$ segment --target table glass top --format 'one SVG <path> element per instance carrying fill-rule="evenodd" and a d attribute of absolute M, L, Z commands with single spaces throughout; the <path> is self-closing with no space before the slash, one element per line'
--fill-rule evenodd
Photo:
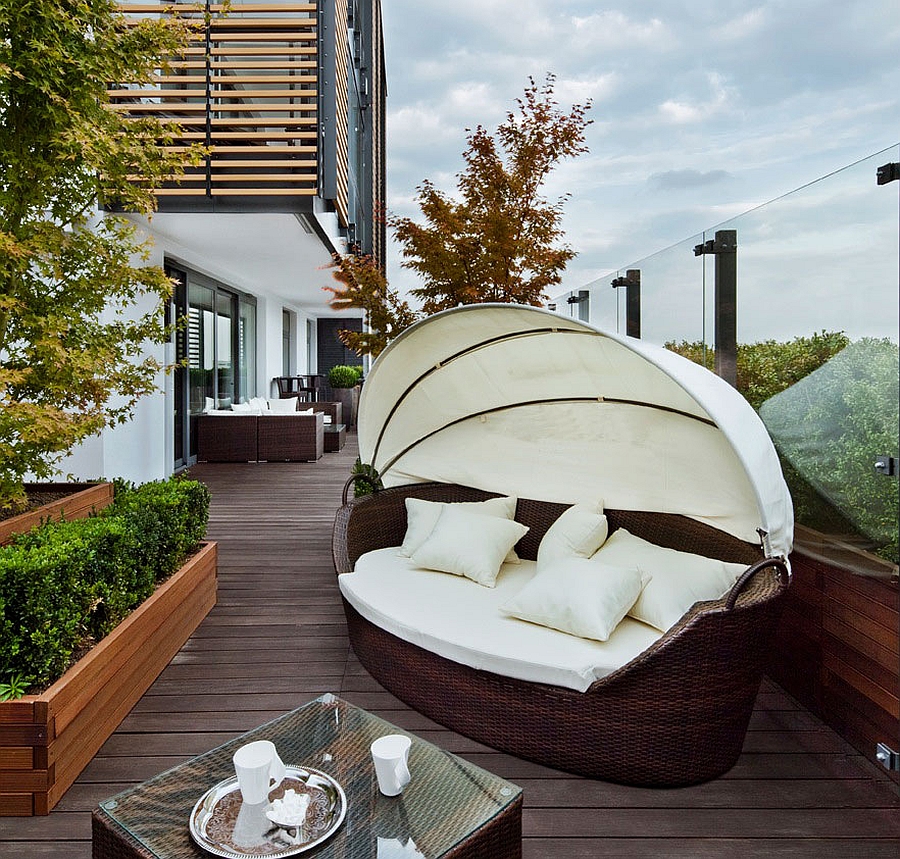
<path fill-rule="evenodd" d="M 235 774 L 231 756 L 238 747 L 255 739 L 271 739 L 285 764 L 313 767 L 331 775 L 344 788 L 348 802 L 347 816 L 338 832 L 314 850 L 316 857 L 341 857 L 345 859 L 367 859 L 383 854 L 387 844 L 392 855 L 433 859 L 443 855 L 518 799 L 522 789 L 421 739 L 329 693 L 288 714 L 100 803 L 101 810 L 160 859 L 196 859 L 199 851 L 189 836 L 188 819 L 195 802 L 214 784 Z M 391 798 L 380 795 L 368 746 L 377 738 L 391 733 L 407 734 L 412 740 L 408 764 L 412 779 L 401 796 Z"/>

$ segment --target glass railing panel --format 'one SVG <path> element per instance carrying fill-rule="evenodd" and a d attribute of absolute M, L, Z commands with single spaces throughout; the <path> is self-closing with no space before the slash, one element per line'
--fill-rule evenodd
<path fill-rule="evenodd" d="M 798 545 L 858 571 L 889 578 L 896 571 L 898 527 L 898 482 L 875 469 L 880 456 L 897 456 L 900 370 L 898 287 L 898 189 L 876 185 L 876 168 L 898 156 L 895 148 L 845 168 L 717 227 L 738 232 L 738 340 L 746 354 L 737 383 L 759 412 L 776 442 L 795 505 Z"/>

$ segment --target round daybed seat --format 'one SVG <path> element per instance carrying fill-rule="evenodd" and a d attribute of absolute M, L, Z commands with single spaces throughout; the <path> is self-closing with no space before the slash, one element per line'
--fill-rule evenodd
<path fill-rule="evenodd" d="M 664 633 L 626 617 L 604 644 L 503 616 L 497 607 L 534 575 L 534 563 L 543 534 L 569 505 L 519 499 L 515 518 L 530 528 L 515 548 L 523 563 L 504 565 L 493 590 L 463 578 L 421 569 L 396 553 L 406 532 L 406 497 L 446 502 L 481 501 L 497 494 L 459 486 L 432 483 L 390 488 L 346 504 L 338 513 L 334 534 L 334 557 L 353 649 L 366 669 L 394 695 L 441 724 L 500 750 L 575 774 L 644 786 L 680 786 L 707 780 L 726 772 L 737 761 L 767 658 L 788 577 L 783 561 L 763 558 L 761 549 L 680 515 L 604 510 L 611 532 L 619 527 L 661 546 L 749 566 L 728 597 L 695 604 L 676 625 Z"/>
<path fill-rule="evenodd" d="M 333 548 L 353 648 L 362 665 L 395 696 L 452 729 L 501 750 L 573 773 L 637 785 L 674 786 L 701 782 L 725 772 L 738 758 L 788 584 L 794 513 L 776 452 L 762 422 L 743 397 L 723 380 L 672 352 L 536 308 L 511 305 L 476 305 L 435 314 L 398 335 L 372 365 L 359 402 L 358 437 L 362 468 L 386 488 L 345 504 L 336 515 Z M 682 557 L 646 571 L 629 556 L 612 563 L 606 542 L 592 550 L 608 569 L 625 570 L 637 595 L 631 616 L 663 580 L 691 597 L 676 601 L 663 622 L 645 617 L 659 632 L 626 625 L 591 637 L 606 643 L 565 641 L 570 635 L 516 620 L 519 638 L 506 639 L 512 619 L 488 616 L 503 598 L 474 582 L 440 581 L 395 556 L 397 547 L 409 544 L 407 501 L 480 502 L 490 498 L 519 499 L 504 525 L 521 560 L 536 562 L 544 534 L 572 509 L 603 505 L 610 543 L 621 546 L 628 536 L 670 549 L 733 565 L 721 588 L 701 594 L 690 587 L 693 560 Z M 483 552 L 462 511 L 444 507 L 427 541 Z M 548 579 L 543 566 L 515 599 L 537 589 L 549 605 L 558 593 L 583 594 L 568 567 Z M 502 591 L 530 574 L 507 564 L 495 585 Z M 424 561 L 421 549 L 409 553 L 421 568 L 446 569 Z M 595 554 L 583 554 L 575 562 L 594 564 Z M 634 558 L 650 550 L 631 542 Z M 449 541 L 443 526 L 447 517 L 454 523 Z M 594 603 L 577 598 L 564 608 Z M 577 584 L 556 589 L 556 580 Z"/>

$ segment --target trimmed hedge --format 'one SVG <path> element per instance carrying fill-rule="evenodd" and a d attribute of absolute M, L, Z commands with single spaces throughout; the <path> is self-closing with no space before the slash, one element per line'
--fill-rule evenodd
<path fill-rule="evenodd" d="M 114 503 L 88 519 L 42 525 L 0 550 L 0 680 L 20 680 L 37 687 L 52 683 L 70 666 L 75 651 L 103 637 L 153 592 L 157 584 L 176 571 L 202 539 L 206 531 L 210 495 L 206 485 L 193 481 L 172 478 L 136 487 L 117 481 Z"/>
<path fill-rule="evenodd" d="M 330 387 L 334 389 L 355 387 L 359 382 L 363 372 L 362 366 L 336 365 L 328 371 L 328 380 Z"/>

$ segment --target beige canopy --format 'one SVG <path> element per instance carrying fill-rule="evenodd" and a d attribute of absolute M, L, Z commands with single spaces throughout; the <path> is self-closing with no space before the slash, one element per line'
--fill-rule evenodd
<path fill-rule="evenodd" d="M 432 316 L 406 330 L 379 356 L 365 382 L 359 410 L 360 459 L 378 469 L 386 486 L 426 481 L 451 482 L 522 497 L 570 503 L 601 501 L 608 507 L 684 514 L 750 542 L 759 542 L 758 528 L 766 533 L 771 554 L 787 554 L 791 547 L 793 523 L 792 504 L 773 445 L 761 421 L 743 397 L 717 376 L 672 352 L 536 308 L 515 305 L 487 304 L 461 307 Z"/>

